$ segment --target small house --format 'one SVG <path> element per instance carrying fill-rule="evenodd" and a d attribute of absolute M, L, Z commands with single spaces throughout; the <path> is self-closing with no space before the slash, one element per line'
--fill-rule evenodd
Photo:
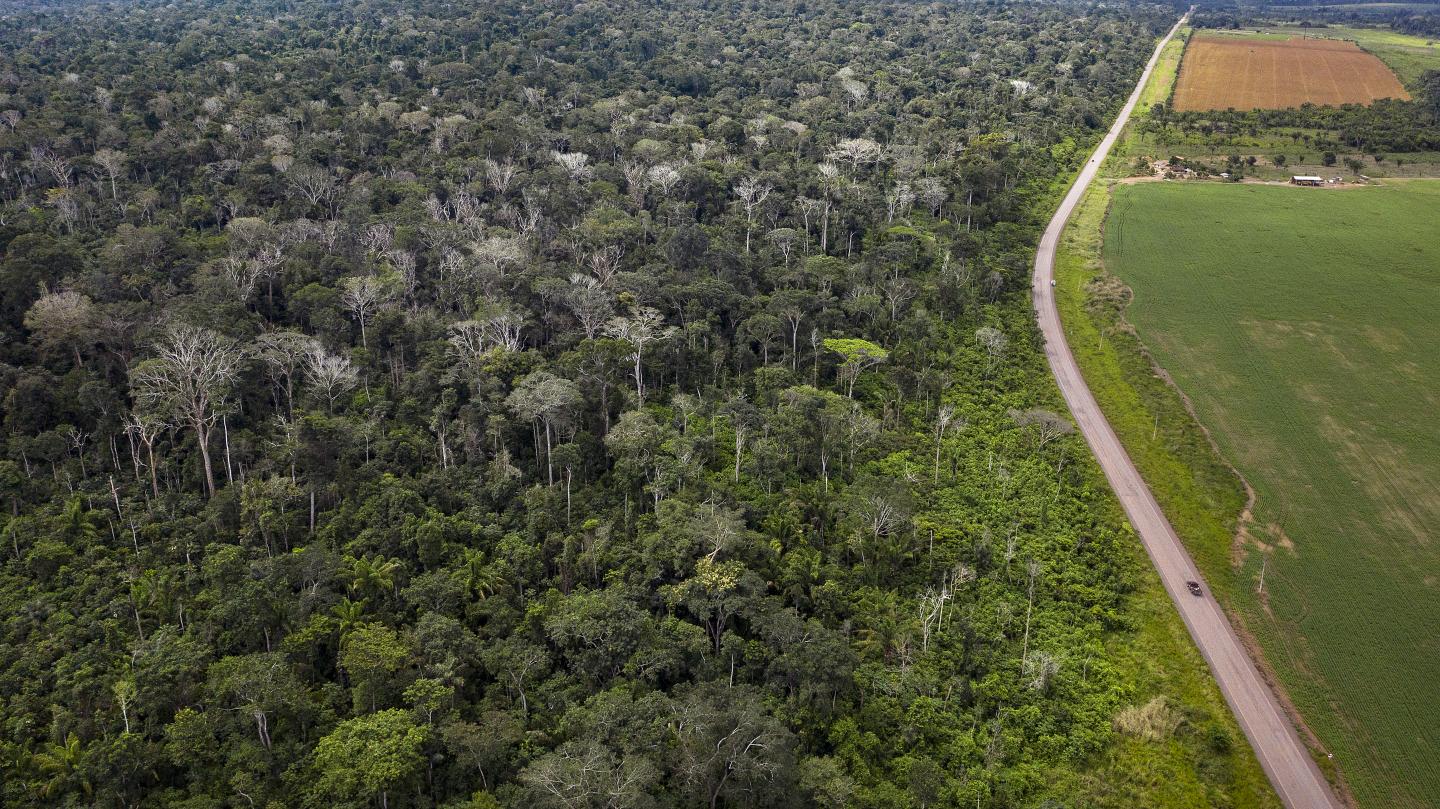
<path fill-rule="evenodd" d="M 1324 179 L 1318 176 L 1304 175 L 1293 175 L 1290 183 L 1300 186 L 1311 186 L 1318 187 L 1324 185 Z"/>

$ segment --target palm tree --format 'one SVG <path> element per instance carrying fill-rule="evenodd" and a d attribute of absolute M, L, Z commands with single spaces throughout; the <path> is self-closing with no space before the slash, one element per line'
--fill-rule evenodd
<path fill-rule="evenodd" d="M 393 590 L 395 575 L 400 565 L 395 561 L 378 556 L 372 557 L 368 554 L 352 561 L 349 589 L 352 593 L 369 592 L 376 592 L 383 596 Z"/>
<path fill-rule="evenodd" d="M 466 587 L 477 599 L 482 601 L 496 592 L 503 582 L 503 577 L 487 564 L 484 552 L 473 549 L 468 549 L 465 554 L 465 562 L 462 572 Z"/>
<path fill-rule="evenodd" d="M 346 597 L 331 609 L 331 614 L 339 621 L 339 633 L 342 639 L 356 626 L 362 621 L 367 600 L 354 601 Z"/>
<path fill-rule="evenodd" d="M 47 798 L 64 792 L 79 773 L 86 754 L 77 735 L 71 731 L 63 744 L 50 743 L 45 751 L 34 756 L 33 763 L 41 773 L 51 777 L 41 788 L 41 796 Z M 92 791 L 92 786 L 87 778 L 79 774 L 79 786 L 88 797 Z"/>
<path fill-rule="evenodd" d="M 61 531 L 65 538 L 76 543 L 87 542 L 95 539 L 99 533 L 99 526 L 98 521 L 80 497 L 74 497 L 68 501 L 61 516 L 60 523 Z"/>
<path fill-rule="evenodd" d="M 900 658 L 903 666 L 908 663 L 908 653 L 914 630 L 914 621 L 902 611 L 900 603 L 893 593 L 872 591 L 861 598 L 858 621 L 863 626 L 856 631 L 856 646 L 862 657 L 878 658 L 888 663 Z"/>
<path fill-rule="evenodd" d="M 128 597 L 140 640 L 144 640 L 142 612 L 150 607 L 156 601 L 163 584 L 155 570 L 148 570 L 137 575 L 132 573 L 126 576 L 129 587 Z"/>

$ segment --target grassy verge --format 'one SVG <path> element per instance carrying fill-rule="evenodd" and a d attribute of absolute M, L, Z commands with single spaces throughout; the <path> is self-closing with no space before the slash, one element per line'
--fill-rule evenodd
<path fill-rule="evenodd" d="M 1100 259 L 1103 224 L 1111 193 L 1111 182 L 1092 186 L 1063 235 L 1056 262 L 1057 302 L 1070 346 L 1097 401 L 1189 549 L 1217 590 L 1228 590 L 1231 547 L 1237 519 L 1247 501 L 1242 483 L 1214 451 L 1174 388 L 1154 370 L 1150 357 L 1121 314 L 1129 294 L 1105 274 Z"/>
<path fill-rule="evenodd" d="M 1077 805 L 1100 807 L 1232 807 L 1236 809 L 1269 809 L 1280 805 L 1253 752 L 1231 714 L 1204 661 L 1186 631 L 1137 539 L 1132 550 L 1138 585 L 1129 602 L 1129 615 L 1136 633 L 1111 643 L 1110 654 L 1133 690 L 1127 697 L 1133 708 L 1158 707 L 1156 712 L 1180 720 L 1173 732 L 1151 736 L 1120 732 L 1073 790 Z M 1145 109 L 1168 98 L 1185 44 L 1178 39 L 1167 45 L 1137 108 Z M 1099 257 L 1099 221 L 1103 218 L 1105 191 L 1093 187 L 1072 222 L 1090 221 L 1090 249 Z M 1118 503 L 1112 503 L 1116 522 L 1125 522 Z M 1088 230 L 1071 226 L 1067 239 Z M 1070 251 L 1062 247 L 1062 260 L 1074 261 Z"/>
<path fill-rule="evenodd" d="M 1137 541 L 1134 545 L 1135 563 L 1143 572 L 1128 606 L 1136 634 L 1108 649 L 1127 682 L 1135 684 L 1131 704 L 1135 708 L 1161 706 L 1180 722 L 1175 731 L 1163 738 L 1151 738 L 1118 732 L 1109 748 L 1093 765 L 1074 805 L 1098 807 L 1161 807 L 1178 809 L 1203 806 L 1236 809 L 1279 809 L 1280 803 L 1205 664 Z"/>

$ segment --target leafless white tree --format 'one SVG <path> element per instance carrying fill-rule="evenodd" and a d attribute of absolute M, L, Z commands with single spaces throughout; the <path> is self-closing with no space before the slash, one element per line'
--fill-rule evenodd
<path fill-rule="evenodd" d="M 975 335 L 976 340 L 987 353 L 987 374 L 1003 358 L 1008 346 L 1008 337 L 1002 332 L 990 326 L 984 326 L 976 330 Z"/>
<path fill-rule="evenodd" d="M 904 217 L 917 197 L 909 182 L 900 182 L 895 184 L 885 197 L 887 212 L 887 222 L 892 222 L 897 215 Z"/>
<path fill-rule="evenodd" d="M 570 287 L 566 290 L 564 302 L 580 323 L 587 339 L 593 340 L 614 312 L 609 295 L 595 278 L 579 274 L 571 274 L 570 279 Z"/>
<path fill-rule="evenodd" d="M 394 227 L 384 223 L 375 223 L 367 227 L 360 235 L 360 242 L 370 253 L 378 255 L 384 253 L 393 247 L 394 239 Z"/>
<path fill-rule="evenodd" d="M 660 164 L 649 168 L 647 172 L 647 182 L 652 186 L 657 188 L 666 196 L 670 195 L 676 186 L 682 179 L 679 170 L 672 164 Z"/>
<path fill-rule="evenodd" d="M 591 174 L 591 169 L 589 165 L 589 155 L 578 152 L 565 152 L 553 151 L 552 157 L 567 173 L 573 181 L 578 182 L 588 179 Z"/>
<path fill-rule="evenodd" d="M 858 169 L 863 166 L 879 162 L 883 156 L 883 147 L 874 140 L 863 138 L 841 139 L 826 155 L 827 160 L 836 161 L 850 165 L 852 175 Z"/>
<path fill-rule="evenodd" d="M 294 393 L 294 382 L 310 352 L 319 347 L 318 340 L 296 331 L 278 330 L 264 333 L 257 338 L 257 355 L 264 364 L 278 394 L 283 392 L 287 412 L 293 411 Z"/>
<path fill-rule="evenodd" d="M 853 109 L 864 103 L 869 97 L 869 89 L 866 84 L 852 78 L 841 78 L 841 86 L 846 95 L 849 100 L 850 107 Z"/>
<path fill-rule="evenodd" d="M 632 350 L 630 356 L 633 366 L 633 375 L 636 387 L 638 405 L 643 406 L 645 389 L 642 364 L 645 348 L 650 345 L 667 340 L 675 333 L 674 327 L 663 326 L 663 319 L 659 311 L 649 307 L 638 307 L 632 311 L 631 315 L 614 318 L 606 325 L 605 330 L 608 335 L 631 345 Z"/>
<path fill-rule="evenodd" d="M 380 278 L 370 275 L 348 277 L 342 280 L 341 300 L 360 324 L 362 335 L 362 347 L 368 348 L 367 325 L 374 313 L 391 295 L 390 285 Z"/>
<path fill-rule="evenodd" d="M 948 199 L 949 193 L 942 179 L 931 177 L 925 177 L 915 181 L 915 189 L 920 201 L 924 203 L 933 217 L 939 217 L 941 210 Z"/>
<path fill-rule="evenodd" d="M 757 182 L 754 178 L 746 177 L 735 185 L 734 192 L 738 198 L 745 212 L 747 222 L 745 247 L 747 255 L 751 249 L 751 233 L 757 213 L 768 197 L 772 190 L 772 186 Z"/>
<path fill-rule="evenodd" d="M 125 174 L 125 167 L 128 161 L 128 156 L 125 152 L 102 147 L 92 155 L 92 160 L 108 179 L 112 196 L 112 201 L 118 200 L 117 179 Z"/>
<path fill-rule="evenodd" d="M 637 160 L 631 161 L 623 161 L 620 165 L 621 171 L 626 180 L 628 193 L 632 203 L 637 210 L 643 209 L 648 185 L 649 166 Z"/>
<path fill-rule="evenodd" d="M 957 423 L 955 411 L 952 405 L 942 405 L 937 411 L 935 426 L 935 448 L 933 480 L 938 482 L 942 446 L 945 434 L 952 423 Z M 959 418 L 958 424 L 962 429 L 965 424 L 964 418 Z"/>
<path fill-rule="evenodd" d="M 608 285 L 618 271 L 625 250 L 619 245 L 608 245 L 586 253 L 585 261 L 599 286 L 604 287 Z"/>
<path fill-rule="evenodd" d="M 1042 408 L 1033 408 L 1024 410 L 1012 409 L 1007 413 L 1020 427 L 1034 427 L 1036 434 L 1038 450 L 1058 437 L 1074 432 L 1074 427 L 1068 419 L 1058 413 Z"/>
<path fill-rule="evenodd" d="M 135 448 L 136 440 L 145 447 L 147 455 L 147 467 L 152 489 L 152 496 L 159 496 L 157 463 L 154 448 L 156 440 L 172 427 L 165 416 L 156 412 L 137 409 L 128 415 L 124 423 L 124 428 L 131 441 L 131 453 L 137 481 L 140 477 L 139 460 Z"/>
<path fill-rule="evenodd" d="M 194 430 L 201 453 L 207 492 L 212 497 L 216 490 L 209 446 L 211 430 L 220 417 L 244 358 L 244 350 L 231 339 L 205 328 L 186 325 L 173 326 L 156 347 L 157 357 L 142 362 L 131 370 L 130 378 L 132 391 L 139 406 L 158 414 L 172 414 Z"/>
<path fill-rule="evenodd" d="M 307 385 L 326 401 L 328 410 L 333 410 L 337 399 L 342 395 L 354 388 L 358 380 L 357 372 L 348 357 L 331 354 L 317 343 L 305 354 L 305 374 Z"/>
<path fill-rule="evenodd" d="M 45 173 L 50 175 L 56 184 L 63 188 L 69 188 L 73 183 L 73 168 L 68 160 L 55 154 L 47 148 L 41 147 L 32 147 L 30 151 L 30 161 L 37 173 Z"/>
<path fill-rule="evenodd" d="M 498 161 L 487 158 L 484 162 L 486 181 L 495 192 L 502 196 L 506 194 L 518 173 L 518 167 L 509 159 Z"/>
<path fill-rule="evenodd" d="M 336 193 L 335 178 L 328 169 L 311 164 L 300 164 L 296 163 L 284 174 L 292 194 L 303 199 L 313 207 L 320 206 L 329 209 Z"/>

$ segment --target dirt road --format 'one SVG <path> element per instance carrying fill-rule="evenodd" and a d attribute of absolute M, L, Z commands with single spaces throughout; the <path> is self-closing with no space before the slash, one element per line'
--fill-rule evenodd
<path fill-rule="evenodd" d="M 1163 48 L 1179 27 L 1179 22 L 1156 49 L 1130 98 L 1067 194 L 1043 235 L 1036 257 L 1033 280 L 1033 297 L 1050 367 L 1076 421 L 1149 554 L 1163 582 L 1280 798 L 1289 809 L 1338 809 L 1342 805 L 1311 758 L 1291 722 L 1258 671 L 1206 586 L 1202 596 L 1191 595 L 1185 582 L 1204 580 L 1089 391 L 1064 337 L 1053 293 L 1053 264 L 1062 229 L 1124 127 Z"/>

